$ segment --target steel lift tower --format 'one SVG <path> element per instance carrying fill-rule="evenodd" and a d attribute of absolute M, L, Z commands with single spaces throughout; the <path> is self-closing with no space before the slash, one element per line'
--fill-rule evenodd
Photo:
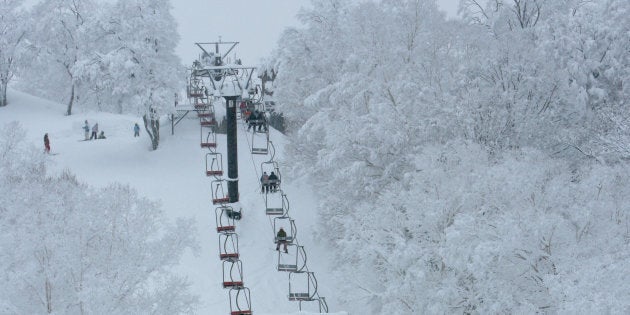
<path fill-rule="evenodd" d="M 227 175 L 229 202 L 233 203 L 239 201 L 238 182 L 237 124 L 237 103 L 241 100 L 251 98 L 251 80 L 255 67 L 243 66 L 239 59 L 231 60 L 227 56 L 237 46 L 239 42 L 223 42 L 219 40 L 218 42 L 195 43 L 202 51 L 200 59 L 194 62 L 191 71 L 191 78 L 202 80 L 205 89 L 204 93 L 208 93 L 208 97 L 224 98 L 226 103 L 227 145 L 228 174 Z"/>

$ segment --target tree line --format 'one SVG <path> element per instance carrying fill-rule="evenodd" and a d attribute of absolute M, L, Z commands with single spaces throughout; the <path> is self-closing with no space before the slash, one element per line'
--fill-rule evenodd
<path fill-rule="evenodd" d="M 287 121 L 290 139 L 287 156 L 295 170 L 315 179 L 327 173 L 326 180 L 313 181 L 320 199 L 321 235 L 329 239 L 343 292 L 342 303 L 362 313 L 575 313 L 624 312 L 630 302 L 626 299 L 607 300 L 606 296 L 618 296 L 629 287 L 616 277 L 622 268 L 629 268 L 627 244 L 630 209 L 623 200 L 630 188 L 627 183 L 630 136 L 628 107 L 630 70 L 630 2 L 622 0 L 591 1 L 575 0 L 461 0 L 458 19 L 447 20 L 433 0 L 332 1 L 316 0 L 298 14 L 303 25 L 287 29 L 264 67 L 277 73 L 274 96 Z"/>

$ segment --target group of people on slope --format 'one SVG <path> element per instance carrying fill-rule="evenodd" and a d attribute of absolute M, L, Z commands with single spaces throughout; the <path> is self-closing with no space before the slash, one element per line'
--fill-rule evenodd
<path fill-rule="evenodd" d="M 262 193 L 276 192 L 278 188 L 279 180 L 278 176 L 273 172 L 271 172 L 268 176 L 267 172 L 263 172 L 263 174 L 260 179 L 261 183 L 261 187 Z"/>
<path fill-rule="evenodd" d="M 98 123 L 96 123 L 90 128 L 87 120 L 86 119 L 82 128 L 85 133 L 85 140 L 100 139 L 106 139 L 106 136 L 104 135 L 104 131 L 101 130 L 100 134 L 98 133 L 99 129 Z M 44 138 L 45 153 L 50 153 L 50 141 L 48 133 L 45 133 Z M 133 129 L 134 133 L 134 137 L 139 137 L 140 129 L 139 125 L 135 122 Z"/>
<path fill-rule="evenodd" d="M 101 131 L 99 135 L 98 133 L 99 129 L 98 123 L 96 123 L 90 128 L 87 120 L 85 120 L 85 125 L 81 128 L 84 130 L 85 134 L 85 140 L 100 139 L 106 139 L 105 134 L 104 136 L 104 131 Z M 90 131 L 91 129 L 91 133 L 90 135 Z"/>

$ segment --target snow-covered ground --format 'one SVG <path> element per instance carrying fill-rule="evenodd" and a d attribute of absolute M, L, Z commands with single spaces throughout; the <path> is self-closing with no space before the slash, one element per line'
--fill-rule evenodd
<path fill-rule="evenodd" d="M 201 149 L 198 118 L 183 119 L 175 128 L 175 134 L 171 135 L 171 122 L 162 124 L 160 146 L 157 151 L 149 151 L 150 142 L 143 127 L 139 138 L 133 138 L 133 124 L 143 125 L 141 117 L 95 112 L 76 113 L 71 116 L 64 116 L 65 106 L 15 91 L 9 91 L 9 106 L 0 109 L 0 124 L 18 120 L 27 132 L 27 140 L 43 149 L 43 134 L 49 133 L 52 154 L 49 158 L 48 170 L 52 173 L 68 169 L 84 182 L 99 187 L 114 182 L 129 184 L 145 197 L 160 201 L 166 213 L 173 219 L 179 217 L 194 217 L 197 222 L 196 234 L 200 247 L 198 252 L 185 254 L 178 271 L 188 276 L 194 293 L 200 296 L 199 314 L 229 314 L 228 290 L 222 288 L 222 265 L 219 259 L 218 236 L 216 232 L 214 208 L 211 199 L 211 178 L 205 176 L 205 149 Z M 257 314 L 311 314 L 306 312 L 298 313 L 298 303 L 288 301 L 288 273 L 276 271 L 277 253 L 274 249 L 272 221 L 264 212 L 265 201 L 259 190 L 258 180 L 262 162 L 268 160 L 268 156 L 252 156 L 249 152 L 249 134 L 239 125 L 239 189 L 244 218 L 236 223 L 245 284 L 251 290 L 252 310 Z M 318 282 L 318 293 L 326 298 L 331 312 L 345 313 L 335 298 L 334 280 L 328 271 L 334 269 L 334 260 L 327 256 L 327 249 L 314 236 L 316 213 L 316 201 L 308 182 L 293 176 L 282 169 L 283 136 L 272 129 L 271 137 L 276 149 L 283 181 L 282 186 L 290 201 L 290 215 L 296 221 L 299 243 L 306 248 L 309 269 L 315 272 Z M 96 121 L 108 139 L 83 141 L 83 123 L 87 119 L 91 127 Z M 225 135 L 218 137 L 219 152 L 225 152 L 226 146 Z M 304 309 L 313 310 L 315 305 L 303 303 Z M 224 167 L 227 169 L 227 160 L 224 153 Z"/>

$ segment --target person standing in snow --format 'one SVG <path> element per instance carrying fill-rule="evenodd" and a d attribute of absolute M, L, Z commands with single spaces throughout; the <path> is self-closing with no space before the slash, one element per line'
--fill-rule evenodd
<path fill-rule="evenodd" d="M 136 122 L 133 129 L 134 131 L 134 137 L 139 137 L 139 133 L 140 129 L 139 125 Z"/>
<path fill-rule="evenodd" d="M 48 133 L 45 133 L 44 137 L 45 153 L 49 154 L 50 152 L 50 143 L 48 135 Z"/>
<path fill-rule="evenodd" d="M 85 120 L 85 125 L 84 123 L 83 129 L 85 133 L 85 140 L 89 140 L 90 136 L 90 128 L 88 124 L 88 122 L 89 121 Z"/>
<path fill-rule="evenodd" d="M 280 244 L 283 244 L 285 253 L 288 253 L 287 246 L 287 235 L 283 228 L 281 226 L 277 234 L 277 240 L 276 245 L 277 243 L 276 250 L 279 251 Z"/>
<path fill-rule="evenodd" d="M 92 127 L 92 133 L 90 137 L 90 140 L 94 139 L 98 139 L 97 135 L 98 131 L 98 123 L 94 123 L 96 124 Z"/>

